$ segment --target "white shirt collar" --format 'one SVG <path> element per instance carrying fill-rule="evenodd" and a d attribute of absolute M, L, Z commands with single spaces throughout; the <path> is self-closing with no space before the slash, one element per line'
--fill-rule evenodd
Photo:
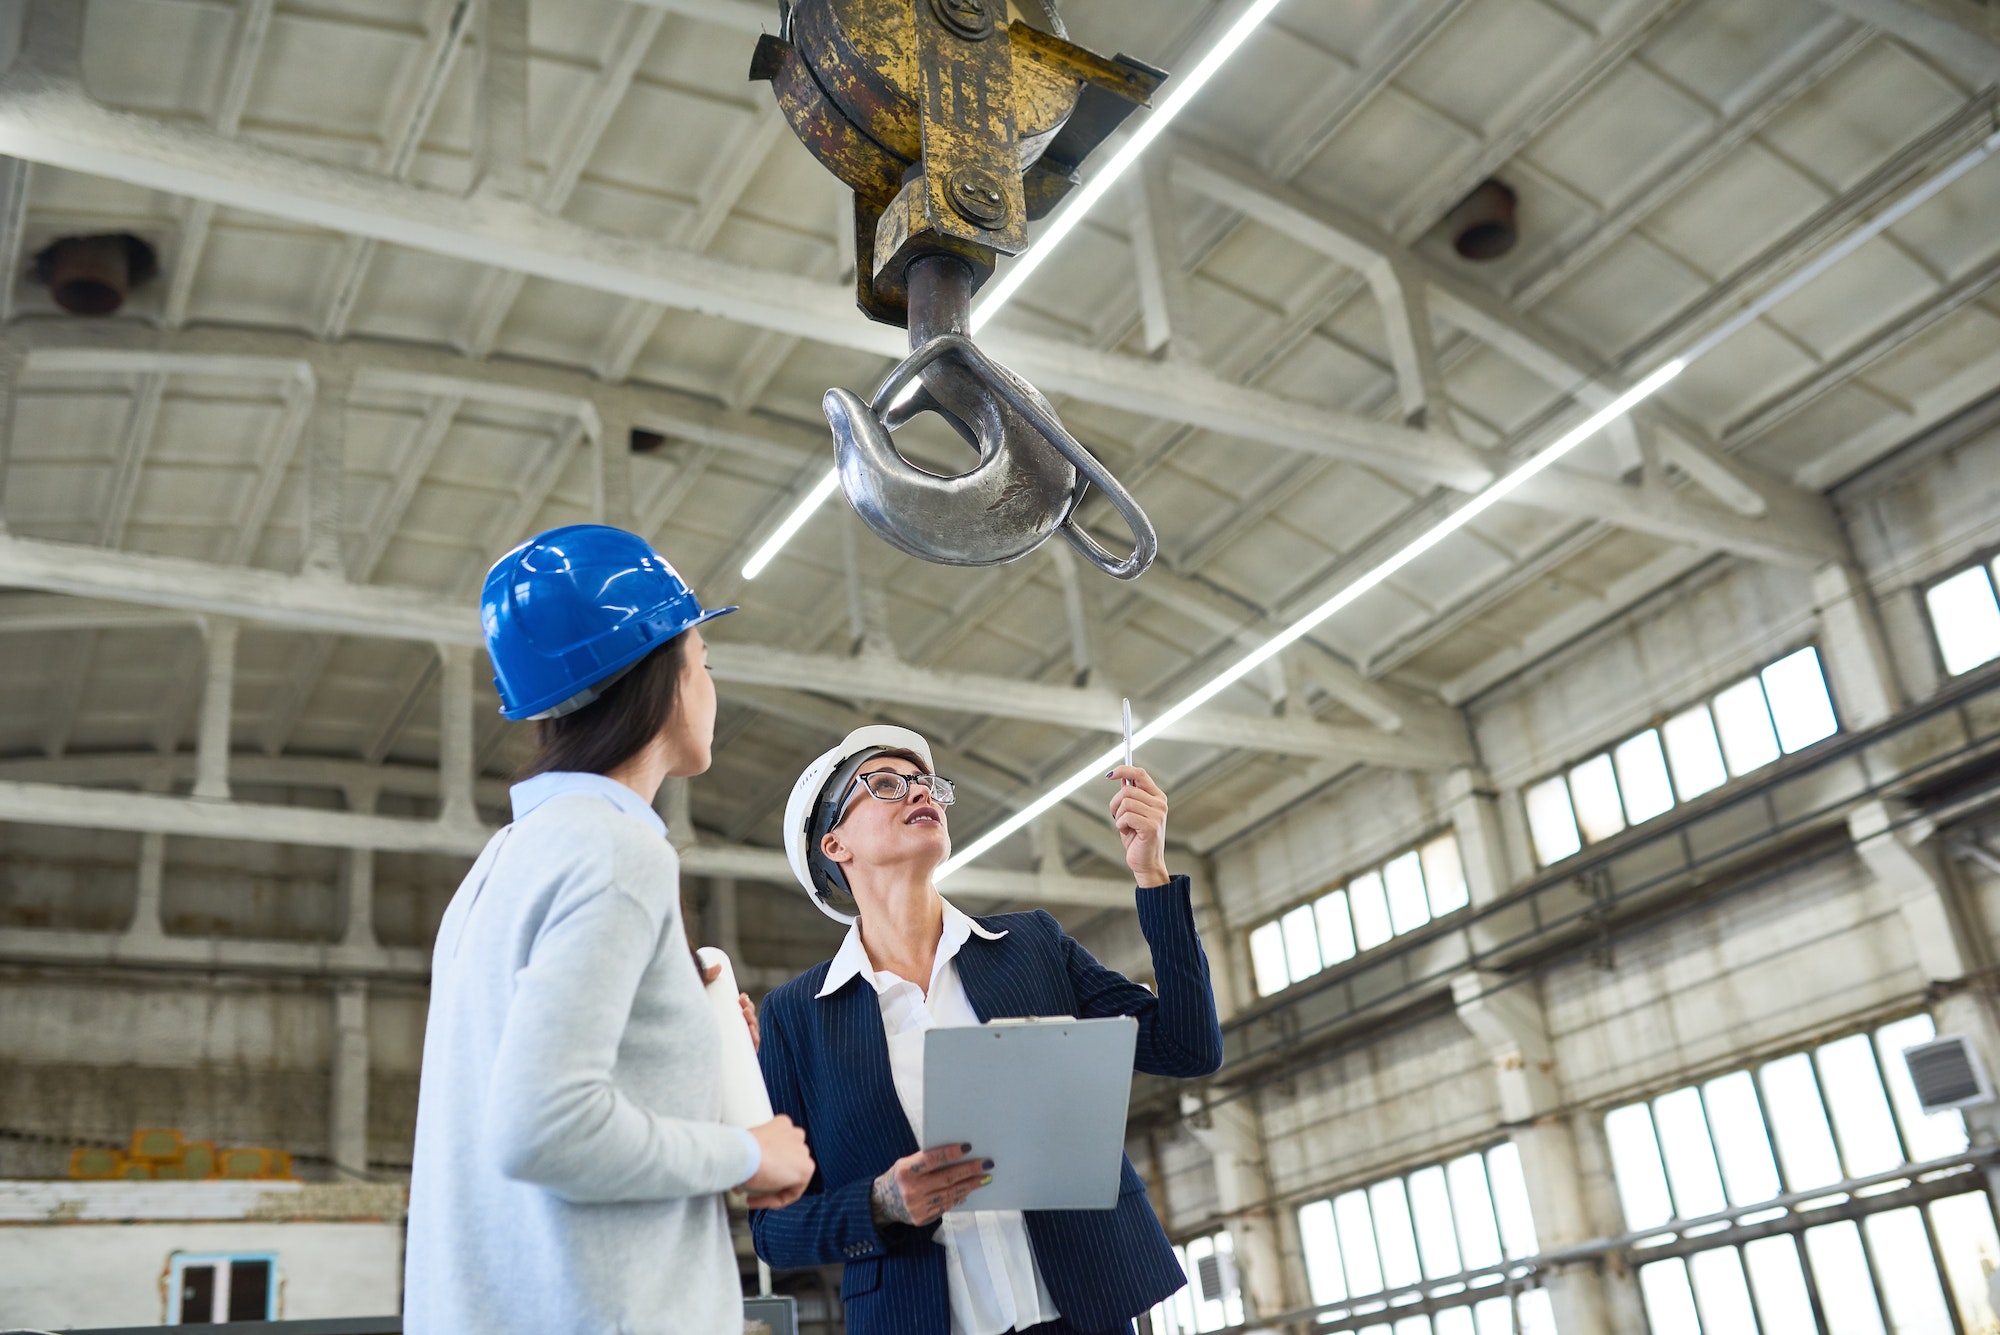
<path fill-rule="evenodd" d="M 876 972 L 863 944 L 859 924 L 852 925 L 831 964 L 825 981 L 815 998 L 827 998 L 857 976 L 867 979 L 878 995 L 899 980 L 895 976 Z M 989 929 L 947 901 L 942 901 L 943 920 L 933 973 L 954 958 L 969 936 L 976 934 L 986 940 L 1000 940 L 1007 932 Z"/>
<path fill-rule="evenodd" d="M 556 797 L 579 793 L 602 797 L 622 812 L 646 820 L 663 838 L 668 834 L 664 819 L 629 787 L 604 775 L 586 772 L 552 771 L 536 775 L 511 787 L 510 792 L 513 819 L 519 821 L 540 806 Z"/>

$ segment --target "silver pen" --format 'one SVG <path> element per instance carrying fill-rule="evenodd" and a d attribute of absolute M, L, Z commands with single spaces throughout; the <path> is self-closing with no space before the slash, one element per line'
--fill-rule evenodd
<path fill-rule="evenodd" d="M 1124 756 L 1124 764 L 1128 767 L 1135 766 L 1132 713 L 1129 697 L 1122 701 L 1122 717 Z M 1128 786 L 1131 781 L 1127 780 Z"/>

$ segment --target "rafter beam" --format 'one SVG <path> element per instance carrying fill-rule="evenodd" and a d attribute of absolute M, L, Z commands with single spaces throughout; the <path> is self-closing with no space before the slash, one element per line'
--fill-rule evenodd
<path fill-rule="evenodd" d="M 834 285 L 616 236 L 543 214 L 525 202 L 483 197 L 476 208 L 444 192 L 217 136 L 211 131 L 108 108 L 90 99 L 78 86 L 19 64 L 0 83 L 0 153 L 387 242 L 732 320 L 887 357 L 904 355 L 901 332 L 865 321 L 852 307 L 851 293 Z M 1042 388 L 1128 411 L 1465 488 L 1482 486 L 1493 474 L 1481 455 L 1447 436 L 1405 428 L 1235 385 L 1207 371 L 1160 365 L 1022 333 L 996 333 L 986 341 L 993 353 Z"/>
<path fill-rule="evenodd" d="M 1976 0 L 1825 0 L 1831 7 L 1877 28 L 1918 51 L 1974 88 L 1990 85 L 2000 74 L 2000 13 Z"/>
<path fill-rule="evenodd" d="M 482 849 L 495 830 L 473 820 L 421 820 L 360 812 L 195 798 L 0 779 L 0 821 L 70 828 L 119 830 L 193 837 L 270 842 L 307 846 L 472 857 Z M 1131 908 L 1134 889 L 1123 881 L 972 867 L 952 882 L 953 897 L 1024 901 L 1101 908 Z M 699 842 L 681 852 L 682 870 L 692 875 L 737 877 L 788 886 L 795 884 L 785 853 L 781 850 Z"/>

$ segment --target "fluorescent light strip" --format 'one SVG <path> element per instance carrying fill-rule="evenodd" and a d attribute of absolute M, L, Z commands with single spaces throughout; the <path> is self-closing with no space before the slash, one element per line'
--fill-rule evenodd
<path fill-rule="evenodd" d="M 2000 149 L 2000 129 L 1889 206 L 1815 260 L 1753 301 L 1743 310 L 1520 466 L 1490 485 L 1435 526 L 1239 660 L 1133 734 L 1134 745 L 1151 740 L 1423 554 L 1664 386 L 1682 370 L 1975 168 Z M 1122 742 L 953 856 L 938 871 L 939 880 L 999 845 L 1123 758 Z"/>
<path fill-rule="evenodd" d="M 1170 82 L 1168 96 L 1099 172 L 1067 199 L 1031 247 L 986 288 L 970 314 L 969 329 L 975 333 L 1010 301 L 1056 248 L 1111 189 L 1283 0 L 1255 0 L 1197 65 L 1182 79 Z M 756 551 L 740 572 L 745 580 L 754 580 L 837 488 L 837 472 L 830 470 Z M 904 396 L 915 393 L 914 382 L 904 390 Z"/>
<path fill-rule="evenodd" d="M 1166 730 L 1423 555 L 1657 391 L 1685 368 L 1687 362 L 1677 359 L 1666 364 L 1523 463 L 1487 487 L 1432 528 L 1372 568 L 1135 732 L 1134 746 L 1161 736 Z M 1122 742 L 954 855 L 936 873 L 939 881 L 1022 829 L 1123 758 Z"/>

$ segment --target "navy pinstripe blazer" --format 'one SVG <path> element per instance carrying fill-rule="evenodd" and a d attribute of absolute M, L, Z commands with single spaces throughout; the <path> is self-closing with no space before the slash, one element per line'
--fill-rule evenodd
<path fill-rule="evenodd" d="M 945 1259 L 933 1226 L 874 1225 L 869 1200 L 872 1181 L 895 1161 L 920 1150 L 894 1088 L 877 994 L 859 976 L 828 998 L 817 998 L 831 960 L 770 992 L 761 1009 L 761 1064 L 774 1109 L 804 1128 L 819 1170 L 806 1195 L 784 1210 L 752 1212 L 751 1222 L 758 1255 L 777 1269 L 845 1263 L 842 1293 L 850 1335 L 944 1335 L 950 1325 Z M 1221 1063 L 1221 1036 L 1205 955 L 1195 930 L 1189 880 L 1176 876 L 1168 885 L 1137 890 L 1139 923 L 1152 951 L 1158 995 L 1103 966 L 1044 911 L 978 919 L 1006 937 L 990 941 L 972 934 L 956 957 L 961 982 L 980 1020 L 1039 1015 L 1134 1016 L 1141 1022 L 1134 1065 L 1146 1073 L 1184 1079 L 1211 1074 Z M 1028 1236 L 1042 1275 L 1064 1318 L 1083 1332 L 1116 1329 L 1187 1283 L 1128 1158 L 1115 1210 L 1027 1212 Z"/>

